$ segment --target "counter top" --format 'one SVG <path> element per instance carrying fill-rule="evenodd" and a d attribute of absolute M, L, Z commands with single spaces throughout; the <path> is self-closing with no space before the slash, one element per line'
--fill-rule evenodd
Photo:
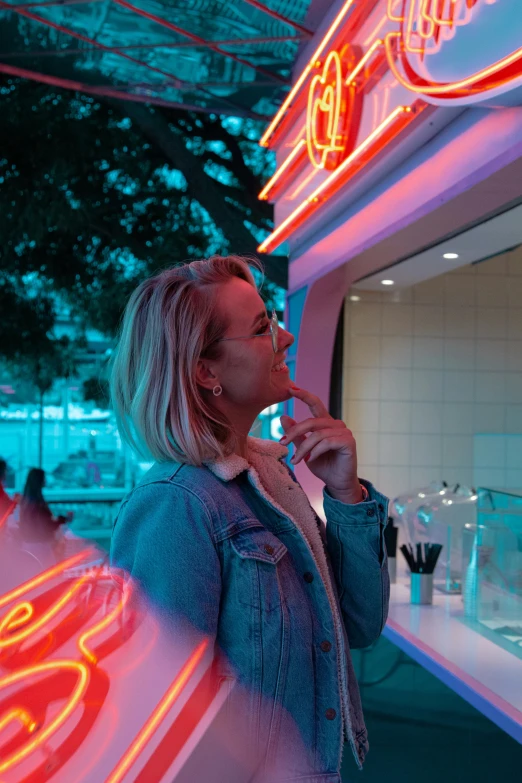
<path fill-rule="evenodd" d="M 388 620 L 383 635 L 515 739 L 522 744 L 522 660 L 493 642 L 464 623 L 462 599 L 460 595 L 447 595 L 434 590 L 433 605 L 417 606 L 410 603 L 409 576 L 397 576 L 397 584 L 392 585 Z"/>

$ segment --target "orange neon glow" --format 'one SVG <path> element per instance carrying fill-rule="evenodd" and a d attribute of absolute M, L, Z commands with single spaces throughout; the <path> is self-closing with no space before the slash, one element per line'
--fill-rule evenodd
<path fill-rule="evenodd" d="M 86 657 L 86 662 L 64 659 L 28 665 L 0 678 L 0 694 L 8 688 L 10 693 L 0 703 L 6 705 L 3 714 L 0 707 L 0 735 L 18 723 L 28 735 L 16 734 L 16 742 L 23 744 L 5 751 L 0 758 L 0 776 L 38 751 L 49 752 L 48 741 L 65 723 L 94 685 L 97 689 L 93 703 L 99 708 L 107 691 L 100 691 L 96 680 L 92 679 L 90 666 L 98 663 L 99 656 L 91 650 L 91 640 L 121 616 L 133 593 L 132 584 L 111 571 L 111 580 L 116 583 L 109 595 L 116 589 L 122 590 L 122 595 L 113 609 L 100 621 L 81 634 L 77 640 L 78 650 Z M 79 577 L 38 621 L 27 625 L 37 610 L 29 600 L 20 601 L 21 596 L 63 574 L 67 569 L 80 563 L 91 552 L 87 551 L 73 557 L 30 580 L 0 598 L 0 605 L 4 606 L 14 599 L 19 602 L 7 612 L 0 622 L 0 641 L 3 647 L 10 646 L 12 640 L 19 642 L 35 633 L 43 624 L 53 618 L 72 600 L 78 600 L 81 587 L 99 575 L 100 568 Z M 142 751 L 144 747 L 186 685 L 198 664 L 208 644 L 205 640 L 192 654 L 112 774 L 111 780 L 120 780 Z M 60 710 L 57 715 L 54 707 L 49 725 L 42 727 L 42 717 L 48 709 L 43 705 L 57 690 L 49 676 L 70 675 L 72 671 L 76 676 L 72 693 L 65 698 L 60 694 Z M 34 714 L 26 704 L 12 704 L 19 691 L 12 692 L 16 685 L 28 690 L 25 698 L 41 695 L 42 703 L 38 702 L 38 711 Z M 105 642 L 103 656 L 113 650 L 114 646 Z M 44 696 L 41 688 L 48 683 L 48 693 Z M 108 682 L 103 670 L 101 683 Z M 20 691 L 20 702 L 24 699 L 23 691 Z M 87 735 L 80 735 L 80 744 Z M 74 752 L 74 745 L 65 754 Z M 23 627 L 22 631 L 12 632 Z"/>
<path fill-rule="evenodd" d="M 29 602 L 23 602 L 16 606 L 9 612 L 8 612 L 0 622 L 0 637 L 4 630 L 12 631 L 15 628 L 26 623 L 33 613 L 33 605 Z"/>
<path fill-rule="evenodd" d="M 94 665 L 98 662 L 97 656 L 85 646 L 87 641 L 114 622 L 118 616 L 122 615 L 123 611 L 129 600 L 131 592 L 130 584 L 126 585 L 122 585 L 122 597 L 114 609 L 104 618 L 95 625 L 82 634 L 79 638 L 77 643 L 80 650 L 90 663 Z"/>
<path fill-rule="evenodd" d="M 491 89 L 504 86 L 522 75 L 522 47 L 506 57 L 464 79 L 446 83 L 435 83 L 420 77 L 406 59 L 405 54 L 433 55 L 439 52 L 444 42 L 454 36 L 458 28 L 469 25 L 473 20 L 475 12 L 480 4 L 479 0 L 417 0 L 410 0 L 408 18 L 393 18 L 401 23 L 401 31 L 391 32 L 385 37 L 385 47 L 389 65 L 396 79 L 409 90 L 429 96 L 459 97 L 484 93 Z M 492 5 L 494 0 L 484 0 L 484 5 Z M 402 71 L 397 64 L 397 58 L 402 63 Z"/>
<path fill-rule="evenodd" d="M 21 595 L 27 593 L 37 587 L 64 573 L 64 571 L 94 555 L 95 549 L 87 549 L 48 569 L 37 576 L 23 583 L 16 588 L 0 596 L 0 608 L 4 606 Z"/>
<path fill-rule="evenodd" d="M 484 92 L 488 89 L 506 84 L 514 80 L 515 77 L 512 73 L 501 79 L 502 72 L 516 65 L 520 65 L 520 76 L 522 72 L 522 47 L 503 59 L 465 79 L 445 84 L 435 84 L 422 80 L 412 72 L 409 79 L 397 68 L 396 57 L 400 52 L 401 33 L 389 33 L 385 38 L 385 44 L 388 62 L 391 70 L 398 82 L 414 93 L 434 96 L 443 95 L 459 97 Z M 498 81 L 492 85 L 482 83 L 497 75 L 500 77 Z M 417 78 L 418 84 L 411 80 Z M 404 58 L 402 58 L 403 67 L 405 63 Z"/>
<path fill-rule="evenodd" d="M 418 17 L 421 24 L 419 24 L 419 34 L 429 38 L 435 34 L 436 27 L 452 26 L 457 21 L 457 3 L 450 0 L 450 2 L 441 6 L 438 0 L 434 3 L 430 0 L 421 0 L 418 12 Z M 423 30 L 423 26 L 423 21 L 426 29 Z"/>
<path fill-rule="evenodd" d="M 352 163 L 366 151 L 399 117 L 413 113 L 412 108 L 408 106 L 399 106 L 348 156 L 338 168 L 334 171 L 268 236 L 258 248 L 258 252 L 267 252 L 282 243 L 292 232 L 296 222 L 303 213 L 310 214 L 318 208 L 310 205 L 317 204 L 326 191 L 330 189 L 346 172 Z"/>
<path fill-rule="evenodd" d="M 33 733 L 37 726 L 37 724 L 29 712 L 22 708 L 14 708 L 3 716 L 0 716 L 0 732 L 5 729 L 5 727 L 11 723 L 17 721 L 25 727 L 29 733 Z"/>
<path fill-rule="evenodd" d="M 316 63 L 326 48 L 344 19 L 348 11 L 356 0 L 346 0 L 324 37 L 314 52 L 299 78 L 280 108 L 259 142 L 261 146 L 267 146 L 270 137 L 282 118 L 303 84 L 312 70 L 316 67 Z"/>
<path fill-rule="evenodd" d="M 392 46 L 392 41 L 398 38 L 404 47 L 404 51 L 423 55 L 436 51 L 426 49 L 426 44 L 430 38 L 439 48 L 442 41 L 441 31 L 449 31 L 447 35 L 453 35 L 457 27 L 468 25 L 472 20 L 475 8 L 479 5 L 480 0 L 410 0 L 409 4 L 404 0 L 388 0 L 386 17 L 382 17 L 374 31 L 379 32 L 386 20 L 401 24 L 401 32 L 388 33 L 385 37 L 388 64 L 401 84 L 414 92 L 429 95 L 448 95 L 455 89 L 461 95 L 463 89 L 509 68 L 522 57 L 522 49 L 467 79 L 446 85 L 434 85 L 399 74 L 395 61 L 398 54 L 403 54 L 400 45 Z M 353 4 L 348 0 L 341 9 L 323 39 L 317 47 L 299 78 L 267 129 L 260 142 L 261 146 L 267 146 L 276 129 L 283 119 L 288 123 L 290 114 L 288 110 L 306 80 L 318 65 L 322 65 L 321 58 L 334 37 L 339 31 Z M 516 78 L 519 74 L 508 73 L 499 85 L 506 84 Z M 491 85 L 481 84 L 474 92 L 480 92 L 491 89 Z M 482 0 L 487 5 L 492 5 L 496 0 Z"/>
<path fill-rule="evenodd" d="M 90 576 L 86 575 L 78 579 L 48 611 L 43 613 L 40 618 L 36 620 L 31 624 L 25 627 L 17 633 L 11 633 L 12 629 L 25 623 L 30 620 L 34 612 L 34 606 L 29 602 L 24 602 L 13 607 L 5 616 L 0 623 L 0 650 L 16 645 L 27 638 L 41 628 L 50 620 L 58 614 L 78 593 L 83 586 L 90 580 Z M 8 632 L 10 635 L 2 637 L 3 632 Z"/>
<path fill-rule="evenodd" d="M 288 200 L 294 200 L 305 187 L 309 184 L 312 179 L 314 179 L 319 170 L 312 167 L 312 170 L 309 175 L 308 175 L 303 179 L 292 193 L 288 196 Z"/>
<path fill-rule="evenodd" d="M 352 3 L 345 3 L 262 138 L 260 143 L 266 146 L 280 128 L 288 126 L 295 114 L 302 112 L 302 102 L 291 102 L 305 93 L 301 88 L 314 69 L 321 68 L 322 72 L 311 77 L 305 122 L 308 156 L 314 170 L 300 182 L 285 200 L 291 201 L 299 195 L 320 170 L 334 170 L 258 247 L 259 252 L 267 252 L 280 244 L 323 203 L 338 191 L 340 181 L 345 184 L 356 161 L 358 170 L 396 138 L 395 132 L 388 139 L 387 127 L 410 110 L 405 106 L 399 107 L 375 127 L 379 120 L 389 109 L 391 86 L 400 86 L 419 96 L 453 99 L 484 94 L 489 90 L 504 87 L 522 76 L 522 47 L 488 67 L 468 77 L 449 83 L 435 83 L 425 79 L 415 72 L 407 55 L 418 55 L 422 60 L 438 52 L 444 43 L 455 35 L 457 28 L 469 25 L 480 5 L 493 5 L 496 0 L 386 0 L 386 17 L 381 17 L 371 36 L 366 38 L 365 45 L 372 44 L 349 70 L 343 84 L 353 89 L 360 102 L 355 112 L 350 95 L 343 95 L 340 77 L 346 65 L 343 57 L 351 46 L 345 39 L 359 29 L 377 3 L 369 2 L 364 6 L 366 17 L 357 14 L 359 7 L 349 16 L 348 27 L 343 31 Z M 387 70 L 391 71 L 394 81 L 386 86 L 382 107 L 373 105 L 374 129 L 364 141 L 357 139 L 363 95 L 372 90 Z M 262 192 L 262 198 L 267 198 L 275 183 L 281 188 L 287 186 L 296 172 L 286 166 L 277 171 Z M 397 23 L 401 29 L 384 34 L 383 39 L 371 40 L 387 23 Z M 426 108 L 427 102 L 416 100 L 416 111 Z M 351 129 L 353 134 L 351 144 L 345 140 Z M 400 121 L 401 130 L 409 123 Z M 365 67 L 371 63 L 371 71 Z"/>
<path fill-rule="evenodd" d="M 420 24 L 416 13 L 418 10 L 416 6 L 416 2 L 410 2 L 408 20 L 405 37 L 404 35 L 405 42 L 405 46 L 410 53 L 424 53 L 423 41 L 420 46 L 414 46 L 413 39 L 416 34 L 417 25 L 420 27 L 422 23 Z"/>
<path fill-rule="evenodd" d="M 208 640 L 203 640 L 192 654 L 173 682 L 169 689 L 114 770 L 104 783 L 120 783 L 140 753 L 185 687 L 203 656 L 208 646 Z"/>
<path fill-rule="evenodd" d="M 286 143 L 284 146 L 293 148 L 301 139 L 305 140 L 305 135 L 306 131 L 304 127 L 305 126 L 303 126 L 293 141 L 289 143 Z"/>
<path fill-rule="evenodd" d="M 404 22 L 404 15 L 398 16 L 394 15 L 394 10 L 397 5 L 402 5 L 404 8 L 404 0 L 388 0 L 387 11 L 387 15 L 390 21 L 397 22 Z"/>
<path fill-rule="evenodd" d="M 383 43 L 379 39 L 350 70 L 346 77 L 343 74 L 343 62 L 352 63 L 357 57 L 351 47 L 344 47 L 343 57 L 335 50 L 329 53 L 320 75 L 316 75 L 311 81 L 308 94 L 307 114 L 305 122 L 306 144 L 309 160 L 316 169 L 335 169 L 352 150 L 360 117 L 360 108 L 353 91 L 358 86 L 355 80 Z M 293 169 L 292 163 L 302 156 L 303 147 L 300 141 L 260 192 L 259 198 L 264 201 L 281 180 L 283 173 L 288 177 Z M 301 129 L 299 136 L 304 133 Z"/>
<path fill-rule="evenodd" d="M 39 729 L 34 738 L 27 742 L 23 747 L 0 760 L 0 773 L 4 773 L 32 753 L 38 748 L 42 748 L 49 739 L 65 722 L 77 707 L 84 695 L 89 681 L 89 670 L 85 664 L 71 660 L 54 660 L 49 662 L 37 664 L 0 678 L 0 690 L 21 682 L 29 678 L 53 671 L 74 671 L 77 675 L 77 681 L 76 686 L 69 700 L 47 727 Z M 5 727 L 7 719 L 12 720 L 13 712 L 9 712 L 6 717 L 0 717 L 0 728 Z M 29 733 L 34 733 L 30 723 L 24 723 Z M 29 713 L 19 707 L 20 712 L 30 719 Z"/>
<path fill-rule="evenodd" d="M 115 607 L 97 623 L 82 633 L 77 640 L 77 647 L 85 658 L 85 662 L 68 659 L 52 660 L 45 663 L 32 663 L 0 678 L 0 737 L 6 736 L 6 740 L 0 760 L 0 777 L 36 753 L 48 755 L 51 751 L 48 742 L 62 728 L 84 700 L 84 709 L 80 721 L 84 728 L 77 739 L 71 734 L 60 752 L 60 764 L 64 763 L 84 740 L 95 716 L 84 724 L 85 710 L 92 703 L 99 710 L 108 689 L 108 676 L 102 671 L 102 691 L 91 666 L 115 647 L 106 642 L 94 652 L 91 648 L 92 639 L 121 617 L 134 591 L 130 582 L 111 572 L 112 581 L 117 585 L 108 593 L 103 606 L 96 604 L 97 610 L 107 611 L 111 595 L 115 589 L 123 590 Z M 13 599 L 18 602 L 8 610 L 0 622 L 0 640 L 5 648 L 13 638 L 19 642 L 37 631 L 43 623 L 54 617 L 71 600 L 78 601 L 80 588 L 94 576 L 90 572 L 76 579 L 49 611 L 44 612 L 38 622 L 27 625 L 35 615 L 40 597 L 49 604 L 60 584 L 35 599 L 34 606 L 29 600 L 20 600 L 23 594 L 63 574 L 66 569 L 78 564 L 88 553 L 84 552 L 52 568 L 0 598 L 0 605 L 4 606 Z M 186 687 L 208 647 L 209 641 L 204 639 L 192 653 L 105 783 L 119 783 L 125 777 Z M 49 725 L 44 725 L 44 719 L 48 710 L 47 702 L 56 698 L 59 711 L 53 706 L 48 717 Z M 62 676 L 70 677 L 72 672 L 76 677 L 63 681 L 67 693 L 57 693 Z M 18 724 L 21 728 L 15 735 L 7 736 L 7 732 Z M 35 709 L 23 703 L 36 698 Z"/>
<path fill-rule="evenodd" d="M 392 21 L 387 13 L 385 13 L 380 20 L 376 26 L 363 42 L 363 46 L 369 46 L 374 41 L 381 31 L 384 26 L 390 21 Z M 402 0 L 398 0 L 399 4 Z M 397 0 L 394 1 L 397 2 Z"/>
<path fill-rule="evenodd" d="M 444 3 L 442 6 L 432 0 L 421 0 L 420 13 L 421 17 L 434 25 L 447 26 L 451 26 L 459 24 L 467 24 L 471 17 L 472 5 L 466 0 L 449 0 L 448 4 Z M 478 0 L 473 0 L 474 6 Z"/>
<path fill-rule="evenodd" d="M 46 664 L 33 664 L 29 666 L 23 666 L 16 673 L 0 678 L 0 689 L 22 683 L 35 677 L 51 673 L 64 674 L 72 670 L 79 675 L 77 685 L 71 697 L 58 715 L 53 714 L 54 719 L 45 730 L 39 730 L 30 742 L 24 743 L 23 747 L 8 755 L 3 754 L 0 775 L 38 749 L 43 749 L 50 736 L 60 728 L 84 696 L 90 680 L 89 669 L 86 664 L 67 659 L 58 661 L 54 660 Z M 127 590 L 115 609 L 97 625 L 91 628 L 78 639 L 78 647 L 91 663 L 97 663 L 97 657 L 88 648 L 86 642 L 104 628 L 120 614 L 129 597 L 130 590 Z M 9 707 L 6 713 L 0 716 L 0 732 L 18 721 L 24 726 L 28 734 L 33 734 L 38 726 L 30 711 L 22 706 Z M 6 614 L 0 625 L 1 631 L 12 630 L 27 622 L 32 616 L 35 610 L 31 602 L 25 601 L 18 604 Z M 36 579 L 26 583 L 25 588 L 34 586 L 35 580 L 41 585 L 50 578 L 56 577 L 57 573 L 77 563 L 79 558 L 75 557 L 41 575 Z M 77 594 L 77 589 L 73 589 L 66 592 L 59 604 L 64 604 Z M 2 604 L 7 598 L 19 597 L 21 588 L 17 588 L 6 597 L 2 597 Z M 36 629 L 36 623 L 31 628 L 24 631 L 29 635 Z M 76 580 L 74 587 L 77 588 L 82 580 Z M 112 573 L 112 580 L 122 581 Z M 92 574 L 87 574 L 84 579 L 90 578 Z M 49 619 L 50 613 L 46 613 L 45 618 Z M 56 613 L 55 605 L 52 614 Z"/>
<path fill-rule="evenodd" d="M 279 180 L 283 173 L 300 157 L 301 157 L 306 147 L 306 141 L 302 138 L 296 145 L 271 178 L 266 184 L 263 189 L 259 194 L 258 198 L 261 200 L 266 200 L 268 194 Z"/>
<path fill-rule="evenodd" d="M 356 99 L 355 91 L 361 86 L 356 82 L 357 78 L 383 45 L 383 40 L 377 39 L 363 56 L 358 56 L 352 46 L 344 46 L 341 52 L 335 49 L 329 52 L 324 63 L 312 57 L 307 75 L 315 68 L 322 67 L 322 72 L 314 76 L 309 85 L 306 117 L 304 125 L 306 133 L 306 146 L 310 163 L 317 169 L 335 170 L 353 150 L 356 138 L 361 115 L 360 100 Z M 281 183 L 282 175 L 290 176 L 293 168 L 291 164 L 301 149 L 294 148 L 294 154 L 288 156 L 259 194 L 261 200 L 267 199 L 276 185 Z M 294 198 L 304 185 L 300 184 L 291 198 Z M 342 69 L 348 65 L 348 74 L 344 75 Z M 336 19 L 340 20 L 340 13 Z"/>
<path fill-rule="evenodd" d="M 355 82 L 355 80 L 362 70 L 371 59 L 376 52 L 383 44 L 383 40 L 377 39 L 362 57 L 354 68 L 347 76 L 345 82 L 347 85 Z"/>
<path fill-rule="evenodd" d="M 418 7 L 411 1 L 409 10 L 408 21 L 404 37 L 405 50 L 411 53 L 433 54 L 439 51 L 443 40 L 453 37 L 458 27 L 465 26 L 471 21 L 476 0 L 472 0 L 472 5 L 466 0 L 450 0 L 441 4 L 439 0 L 421 0 Z M 415 38 L 421 39 L 416 47 L 413 43 Z M 428 45 L 431 39 L 432 45 Z"/>
<path fill-rule="evenodd" d="M 418 25 L 417 34 L 424 39 L 429 39 L 435 37 L 436 33 L 437 25 L 440 27 L 442 23 L 437 20 L 430 14 L 431 8 L 431 0 L 422 3 L 420 10 L 420 19 L 421 23 Z M 410 26 L 409 31 L 410 38 L 414 32 Z"/>
<path fill-rule="evenodd" d="M 340 123 L 343 106 L 343 81 L 341 59 L 337 51 L 331 51 L 325 61 L 322 73 L 313 77 L 311 81 L 308 96 L 306 127 L 306 140 L 308 153 L 310 161 L 315 168 L 331 168 L 337 165 L 337 153 L 343 151 L 345 142 Z M 331 165 L 329 165 L 329 155 L 334 154 Z"/>

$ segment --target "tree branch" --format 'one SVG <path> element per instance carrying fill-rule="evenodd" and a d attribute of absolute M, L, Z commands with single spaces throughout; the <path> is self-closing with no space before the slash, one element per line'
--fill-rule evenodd
<path fill-rule="evenodd" d="M 180 170 L 186 178 L 189 196 L 198 201 L 210 214 L 230 242 L 235 253 L 256 254 L 257 243 L 232 206 L 226 202 L 219 184 L 205 173 L 200 159 L 190 153 L 176 133 L 171 130 L 164 115 L 156 110 L 152 111 L 144 105 L 130 102 L 118 102 L 119 106 L 139 125 L 143 133 L 160 148 L 165 156 L 175 168 Z M 274 260 L 274 256 L 264 259 L 266 276 L 277 285 L 287 288 L 287 262 L 285 258 Z"/>

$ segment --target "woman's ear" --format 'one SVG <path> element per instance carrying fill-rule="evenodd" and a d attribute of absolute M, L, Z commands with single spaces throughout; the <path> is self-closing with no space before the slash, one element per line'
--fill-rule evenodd
<path fill-rule="evenodd" d="M 198 385 L 206 389 L 211 390 L 218 384 L 218 379 L 213 370 L 213 361 L 206 359 L 199 359 L 196 368 L 196 381 Z"/>

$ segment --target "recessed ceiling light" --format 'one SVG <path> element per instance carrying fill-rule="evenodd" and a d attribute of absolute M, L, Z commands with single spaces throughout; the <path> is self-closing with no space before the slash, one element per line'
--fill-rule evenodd
<path fill-rule="evenodd" d="M 395 284 L 393 280 L 382 280 L 381 283 L 383 285 L 387 285 L 387 286 Z"/>
<path fill-rule="evenodd" d="M 360 301 L 360 297 L 356 295 L 351 295 L 350 298 L 350 300 L 355 302 Z"/>
<path fill-rule="evenodd" d="M 455 259 L 459 258 L 459 254 L 450 252 L 448 253 L 443 254 L 443 258 L 448 259 Z"/>

